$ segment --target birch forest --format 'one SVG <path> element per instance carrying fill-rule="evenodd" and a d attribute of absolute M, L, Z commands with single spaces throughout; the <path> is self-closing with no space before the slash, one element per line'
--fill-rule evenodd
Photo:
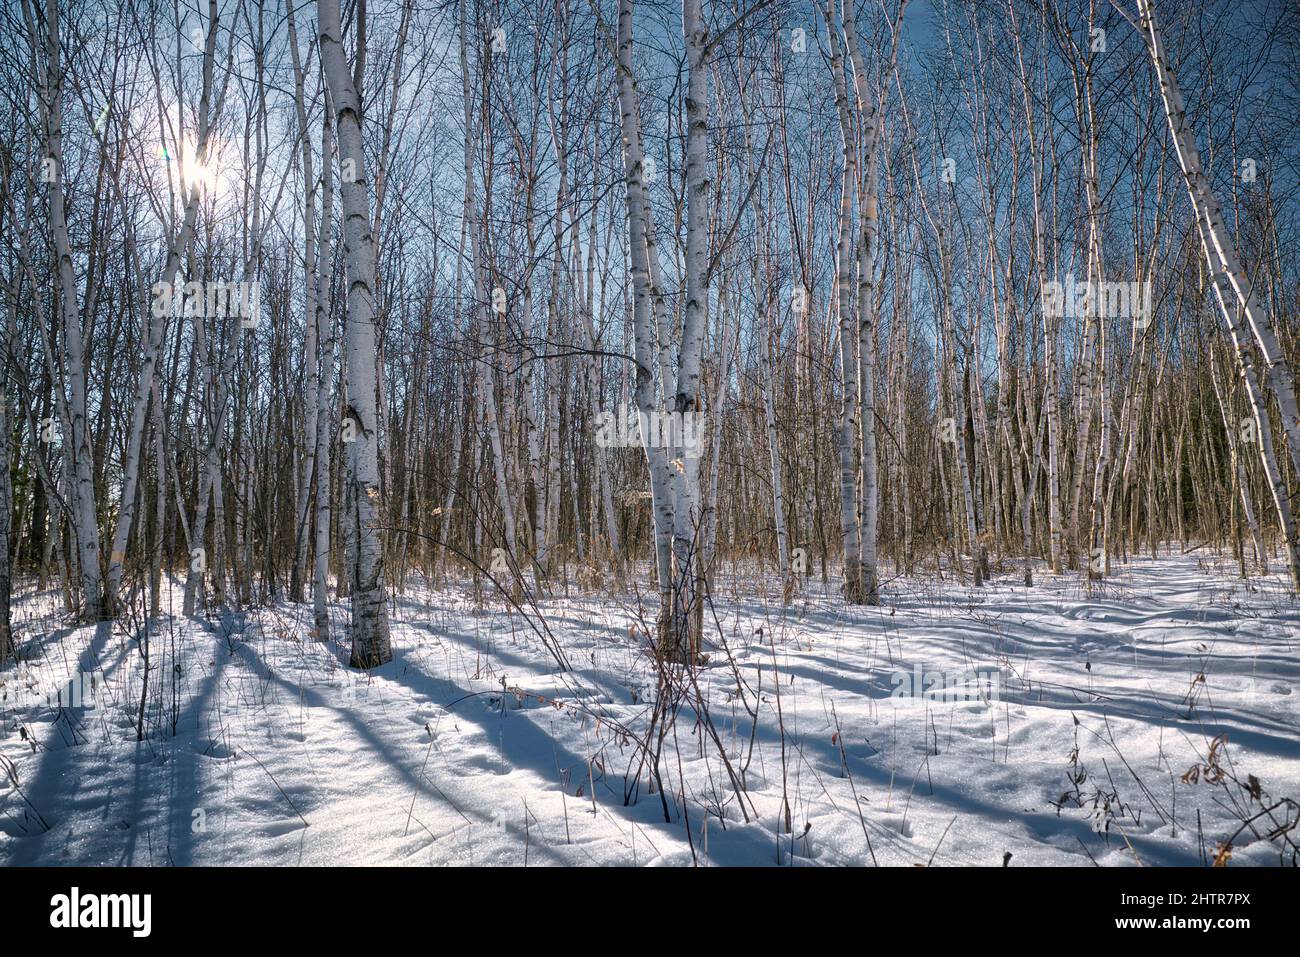
<path fill-rule="evenodd" d="M 1271 0 L 5 0 L 0 35 L 0 856 L 3 864 L 1064 865 L 1296 866 L 1300 856 L 1300 431 L 1300 5 Z"/>

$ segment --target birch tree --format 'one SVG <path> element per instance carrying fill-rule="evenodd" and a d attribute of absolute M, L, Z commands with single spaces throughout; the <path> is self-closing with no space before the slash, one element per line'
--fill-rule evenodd
<path fill-rule="evenodd" d="M 93 470 L 90 424 L 87 417 L 88 383 L 85 356 L 85 330 L 82 319 L 81 299 L 68 232 L 64 195 L 63 118 L 64 79 L 60 30 L 60 11 L 56 0 L 47 0 L 43 21 L 38 28 L 31 0 L 22 0 L 35 67 L 43 131 L 42 171 L 47 186 L 49 222 L 56 259 L 57 291 L 63 346 L 63 376 L 67 383 L 55 391 L 64 434 L 67 471 L 72 484 L 70 508 L 74 526 L 81 579 L 81 618 L 89 623 L 100 619 L 104 603 L 97 501 Z M 39 34 L 44 29 L 44 44 Z"/>
<path fill-rule="evenodd" d="M 347 269 L 347 303 L 346 342 L 348 403 L 343 427 L 351 431 L 352 444 L 349 480 L 354 504 L 348 518 L 356 538 L 355 564 L 351 569 L 352 667 L 373 668 L 392 660 L 385 590 L 384 561 L 384 533 L 380 525 L 381 513 L 376 406 L 376 315 L 374 307 L 375 259 L 369 192 L 361 127 L 361 102 L 342 47 L 338 0 L 319 0 L 317 6 L 321 58 L 335 113 L 340 168 L 344 247 Z"/>
<path fill-rule="evenodd" d="M 1151 0 L 1138 0 L 1141 28 L 1159 85 L 1165 112 L 1194 215 L 1215 296 L 1233 342 L 1255 422 L 1258 447 L 1281 524 L 1294 589 L 1300 593 L 1300 540 L 1290 513 L 1291 494 L 1283 482 L 1272 445 L 1271 428 L 1251 356 L 1251 336 L 1265 361 L 1264 377 L 1278 405 L 1283 431 L 1296 474 L 1300 474 L 1300 412 L 1295 393 L 1295 380 L 1284 354 L 1280 349 L 1269 318 L 1248 279 L 1224 224 L 1221 208 L 1201 164 L 1199 153 L 1187 122 L 1180 88 L 1167 57 L 1162 33 Z"/>

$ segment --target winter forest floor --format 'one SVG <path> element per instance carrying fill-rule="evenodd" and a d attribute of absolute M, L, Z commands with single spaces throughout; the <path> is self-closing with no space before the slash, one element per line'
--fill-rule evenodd
<path fill-rule="evenodd" d="M 708 661 L 659 746 L 660 794 L 641 746 L 658 684 L 641 621 L 653 621 L 653 596 L 578 594 L 540 599 L 527 620 L 490 595 L 478 611 L 467 583 L 435 591 L 409 587 L 390 603 L 395 661 L 368 674 L 347 668 L 346 604 L 334 605 L 333 642 L 311 639 L 311 606 L 290 604 L 206 619 L 165 616 L 153 634 L 143 741 L 136 742 L 143 670 L 137 644 L 119 624 L 72 630 L 52 613 L 56 595 L 20 589 L 14 616 L 21 660 L 0 671 L 0 864 L 210 865 L 233 864 L 558 864 L 1003 865 L 1161 865 L 1210 863 L 1230 839 L 1229 865 L 1293 864 L 1300 785 L 1300 609 L 1279 575 L 1242 582 L 1230 560 L 1176 549 L 1155 562 L 1138 558 L 1092 589 L 1073 572 L 1025 590 L 1011 564 L 982 590 L 930 577 L 887 581 L 882 608 L 849 608 L 815 577 L 795 604 L 783 607 L 773 573 L 720 578 L 710 614 Z M 918 671 L 961 681 L 964 700 L 900 696 Z M 573 667 L 560 673 L 539 636 L 550 631 Z M 997 669 L 996 683 L 970 681 L 971 671 Z"/>

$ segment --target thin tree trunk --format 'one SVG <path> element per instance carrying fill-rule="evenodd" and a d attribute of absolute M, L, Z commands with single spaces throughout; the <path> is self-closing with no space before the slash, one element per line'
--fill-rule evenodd
<path fill-rule="evenodd" d="M 335 110 L 341 178 L 344 248 L 348 263 L 347 381 L 348 410 L 355 436 L 349 482 L 356 502 L 352 515 L 357 543 L 352 610 L 352 667 L 371 668 L 392 660 L 385 591 L 384 554 L 378 449 L 378 423 L 376 415 L 376 315 L 373 302 L 375 278 L 375 253 L 366 165 L 362 138 L 360 98 L 346 63 L 342 42 L 338 0 L 318 0 L 321 57 Z"/>
<path fill-rule="evenodd" d="M 1160 87 L 1166 116 L 1194 212 L 1213 288 L 1237 353 L 1239 364 L 1257 426 L 1257 438 L 1262 461 L 1278 513 L 1294 589 L 1300 593 L 1300 542 L 1291 516 L 1290 497 L 1274 454 L 1270 422 L 1254 369 L 1247 329 L 1242 328 L 1241 317 L 1265 359 L 1265 378 L 1278 404 L 1283 430 L 1296 472 L 1300 475 L 1300 410 L 1297 406 L 1293 376 L 1273 332 L 1270 321 L 1248 280 L 1223 222 L 1221 208 L 1202 169 L 1198 149 L 1187 122 L 1179 85 L 1169 64 L 1151 0 L 1138 0 L 1141 22 Z"/>

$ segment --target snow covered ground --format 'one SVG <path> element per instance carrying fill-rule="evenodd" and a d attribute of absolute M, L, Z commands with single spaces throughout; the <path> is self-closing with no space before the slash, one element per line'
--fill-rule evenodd
<path fill-rule="evenodd" d="M 983 590 L 932 579 L 887 581 L 882 608 L 848 608 L 818 581 L 793 606 L 782 606 L 775 580 L 758 573 L 716 584 L 707 663 L 686 689 L 674 722 L 658 723 L 645 745 L 658 682 L 643 623 L 653 621 L 652 596 L 571 594 L 539 600 L 527 619 L 496 597 L 477 610 L 468 586 L 413 590 L 392 600 L 395 661 L 369 674 L 349 670 L 344 646 L 311 640 L 309 604 L 201 619 L 167 618 L 153 634 L 142 741 L 137 742 L 142 674 L 138 644 L 120 624 L 72 630 L 50 613 L 54 596 L 24 592 L 15 604 L 21 660 L 0 674 L 0 864 L 558 864 L 1003 865 L 1082 864 L 1203 864 L 1231 837 L 1230 865 L 1293 863 L 1294 824 L 1300 794 L 1300 610 L 1279 576 L 1243 583 L 1228 561 L 1177 553 L 1114 567 L 1115 576 L 1092 590 L 1073 573 L 1026 591 L 1010 567 Z M 947 700 L 922 693 L 934 674 L 951 686 Z M 545 642 L 557 642 L 572 667 L 560 672 Z M 342 636 L 347 606 L 337 605 L 333 633 Z"/>

